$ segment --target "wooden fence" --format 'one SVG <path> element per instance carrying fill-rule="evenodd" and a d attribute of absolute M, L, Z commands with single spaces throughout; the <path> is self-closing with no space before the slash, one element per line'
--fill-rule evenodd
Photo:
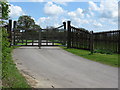
<path fill-rule="evenodd" d="M 67 44 L 68 48 L 78 48 L 86 50 L 90 50 L 92 54 L 95 50 L 102 50 L 115 53 L 120 53 L 120 30 L 113 31 L 101 32 L 93 33 L 93 31 L 90 31 L 90 32 L 86 30 L 74 27 L 70 25 L 70 21 L 68 21 L 68 46 Z"/>
<path fill-rule="evenodd" d="M 94 49 L 99 50 L 105 50 L 111 52 L 118 53 L 119 51 L 119 41 L 120 37 L 119 39 L 120 30 L 115 30 L 117 31 L 112 31 L 102 32 L 94 33 Z"/>
<path fill-rule="evenodd" d="M 59 27 L 55 28 L 53 30 L 49 30 L 49 32 L 46 32 L 47 29 L 43 30 L 41 28 L 40 32 L 41 31 L 40 35 L 35 35 L 37 36 L 41 36 L 41 38 L 37 40 L 39 40 L 44 39 L 44 35 L 45 33 L 45 38 L 47 38 L 46 42 L 47 41 L 52 41 L 53 45 L 54 44 L 53 39 L 56 43 L 56 39 L 64 45 L 67 45 L 67 48 L 76 48 L 81 49 L 90 50 L 92 54 L 94 51 L 95 50 L 104 50 L 115 53 L 120 53 L 120 30 L 112 31 L 101 32 L 93 33 L 93 31 L 90 31 L 92 32 L 79 28 L 78 28 L 71 26 L 71 22 L 69 21 L 67 21 L 67 26 L 66 28 L 66 23 L 64 22 L 62 23 L 64 24 Z M 15 42 L 15 40 L 12 40 L 13 39 L 12 32 L 12 20 L 9 20 L 8 31 L 9 35 L 9 39 L 11 43 L 12 46 L 13 41 Z M 15 28 L 16 24 L 16 22 L 14 22 L 13 28 Z M 63 30 L 61 28 L 60 32 L 59 29 L 59 28 L 64 27 Z M 23 39 L 24 37 L 26 35 L 23 35 Z M 58 34 L 58 30 L 59 32 L 59 33 Z M 40 37 L 35 37 L 38 38 Z M 33 39 L 32 37 L 31 39 Z M 20 41 L 19 39 L 18 41 Z M 57 30 L 57 33 L 56 31 Z"/>

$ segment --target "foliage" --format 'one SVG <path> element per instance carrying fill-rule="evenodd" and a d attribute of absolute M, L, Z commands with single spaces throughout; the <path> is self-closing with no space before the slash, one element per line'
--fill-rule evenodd
<path fill-rule="evenodd" d="M 12 50 L 14 47 L 10 47 L 10 43 L 8 39 L 8 36 L 7 29 L 3 27 L 0 27 L 0 36 L 2 37 L 2 41 L 0 37 L 0 43 L 2 47 L 3 48 L 0 48 L 2 51 L 2 61 L 0 60 L 0 65 L 1 67 L 2 66 L 2 73 L 2 77 L 1 76 L 0 78 L 2 78 L 2 82 L 3 87 L 8 88 L 28 88 L 30 87 L 27 83 L 25 79 L 19 72 L 16 67 L 16 66 L 13 61 L 12 58 L 11 54 Z M 9 9 L 8 8 L 9 4 L 4 2 L 0 2 L 0 4 L 2 7 L 2 17 L 0 19 L 5 20 L 9 19 L 8 18 Z M 5 22 L 6 21 L 2 21 L 1 23 L 0 21 L 0 24 L 4 24 Z M 2 62 L 2 65 L 1 65 L 1 63 Z"/>
<path fill-rule="evenodd" d="M 8 16 L 9 11 L 10 13 L 9 9 L 9 6 L 11 6 L 7 3 L 5 2 L 1 2 L 0 0 L 0 5 L 2 8 L 2 10 L 1 9 L 0 11 L 2 11 L 2 18 L 1 16 L 0 19 L 5 19 L 6 21 L 9 17 Z"/>
<path fill-rule="evenodd" d="M 35 25 L 32 26 L 33 29 L 41 29 L 41 27 L 40 26 L 35 24 Z"/>
<path fill-rule="evenodd" d="M 5 28 L 2 28 L 2 83 L 4 87 L 11 88 L 29 88 L 30 87 L 27 83 L 25 79 L 24 77 L 23 79 L 23 77 L 19 72 L 16 67 L 16 66 L 13 61 L 12 59 L 11 52 L 14 47 L 9 48 L 11 47 L 9 47 L 10 43 L 8 42 L 8 38 L 5 38 L 8 36 L 7 32 Z"/>
<path fill-rule="evenodd" d="M 111 54 L 115 53 L 111 50 L 100 49 L 96 49 L 95 51 L 94 49 L 94 53 L 98 53 L 105 54 Z"/>
<path fill-rule="evenodd" d="M 22 28 L 29 29 L 33 29 L 31 28 L 40 29 L 40 26 L 35 24 L 35 21 L 30 17 L 32 16 L 22 15 L 24 16 L 20 16 L 17 23 L 17 28 L 21 28 L 24 29 Z"/>

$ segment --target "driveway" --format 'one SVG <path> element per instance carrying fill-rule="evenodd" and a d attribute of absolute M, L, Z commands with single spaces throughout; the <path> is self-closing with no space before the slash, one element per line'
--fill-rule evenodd
<path fill-rule="evenodd" d="M 48 88 L 52 87 L 57 88 L 118 88 L 118 68 L 116 68 L 106 65 L 101 64 L 97 62 L 92 61 L 72 54 L 58 47 L 43 47 L 40 49 L 37 48 L 39 47 L 22 47 L 15 49 L 13 52 L 13 58 L 19 65 L 20 63 L 21 68 L 29 72 L 29 76 L 30 75 L 40 82 L 39 85 L 40 88 Z"/>

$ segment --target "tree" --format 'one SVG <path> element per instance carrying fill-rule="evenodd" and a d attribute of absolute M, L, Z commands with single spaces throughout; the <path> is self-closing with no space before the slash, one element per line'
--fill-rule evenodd
<path fill-rule="evenodd" d="M 32 16 L 22 15 L 24 16 L 20 16 L 17 23 L 17 28 L 28 29 L 40 29 L 42 28 L 38 25 L 34 23 L 36 22 L 30 17 Z"/>
<path fill-rule="evenodd" d="M 90 32 L 84 28 L 79 28 L 81 31 Z"/>
<path fill-rule="evenodd" d="M 7 20 L 9 17 L 8 13 L 10 12 L 9 7 L 10 6 L 7 2 L 3 1 L 5 2 L 1 1 L 0 2 L 0 26 L 4 26 L 8 23 L 7 22 L 3 20 Z"/>
<path fill-rule="evenodd" d="M 20 16 L 17 23 L 17 28 L 24 28 L 31 29 L 35 24 L 34 20 L 30 17 L 32 16 L 22 15 L 24 16 Z"/>
<path fill-rule="evenodd" d="M 40 29 L 42 28 L 38 25 L 36 24 L 31 27 L 34 29 Z"/>
<path fill-rule="evenodd" d="M 0 15 L 1 13 L 0 19 L 2 19 L 7 20 L 9 17 L 8 13 L 11 11 L 9 11 L 9 7 L 10 5 L 6 2 L 0 2 Z M 1 18 L 1 16 L 2 16 L 2 17 Z"/>

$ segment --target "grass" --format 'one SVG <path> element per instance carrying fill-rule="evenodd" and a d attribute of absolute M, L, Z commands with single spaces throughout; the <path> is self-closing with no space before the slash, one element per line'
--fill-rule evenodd
<path fill-rule="evenodd" d="M 23 40 L 23 43 L 17 43 L 17 45 L 26 45 L 26 40 Z M 32 42 L 32 40 L 27 40 L 27 44 L 30 42 Z"/>
<path fill-rule="evenodd" d="M 99 62 L 103 64 L 109 65 L 115 67 L 116 67 L 120 66 L 118 63 L 118 58 L 119 54 L 115 54 L 109 55 L 111 54 L 105 54 L 97 53 L 91 54 L 90 51 L 85 50 L 77 49 L 72 48 L 68 49 L 66 47 L 60 46 L 60 47 L 69 52 L 82 57 L 93 61 Z"/>
<path fill-rule="evenodd" d="M 5 61 L 3 61 L 3 72 L 2 76 L 3 76 L 2 82 L 3 86 L 3 89 L 8 88 L 12 88 L 10 89 L 15 88 L 31 88 L 28 84 L 26 80 L 21 74 L 16 67 L 16 66 L 13 60 L 12 59 L 11 51 L 15 48 L 18 48 L 16 47 L 11 47 L 13 48 L 9 48 L 8 52 L 11 52 L 9 53 L 8 53 L 5 59 L 7 60 Z"/>

